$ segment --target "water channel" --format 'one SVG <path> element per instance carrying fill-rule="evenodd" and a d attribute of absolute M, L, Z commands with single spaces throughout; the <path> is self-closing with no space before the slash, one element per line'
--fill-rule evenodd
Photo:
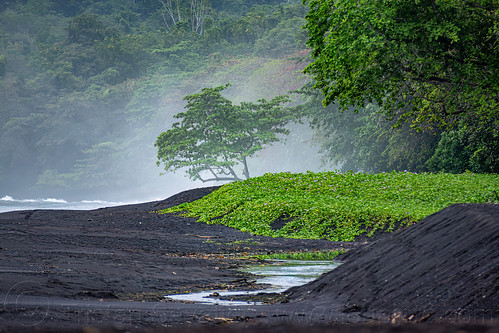
<path fill-rule="evenodd" d="M 263 284 L 268 284 L 269 288 L 259 290 L 245 291 L 238 291 L 216 290 L 182 294 L 170 295 L 164 297 L 168 299 L 201 303 L 232 306 L 243 305 L 253 305 L 260 304 L 257 302 L 222 300 L 211 296 L 215 293 L 220 295 L 216 297 L 229 297 L 237 295 L 249 295 L 263 293 L 280 293 L 292 287 L 303 285 L 315 279 L 324 273 L 338 267 L 341 263 L 337 261 L 323 261 L 291 260 L 266 260 L 266 264 L 248 267 L 239 270 L 259 276 L 256 280 L 256 283 Z"/>

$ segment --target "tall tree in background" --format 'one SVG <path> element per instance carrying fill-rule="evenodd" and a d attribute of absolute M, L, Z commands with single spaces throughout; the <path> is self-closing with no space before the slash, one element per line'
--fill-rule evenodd
<path fill-rule="evenodd" d="M 203 26 L 207 13 L 207 5 L 206 0 L 191 0 L 191 9 L 190 7 L 191 15 L 191 31 L 196 33 L 202 35 L 204 31 Z"/>
<path fill-rule="evenodd" d="M 309 36 L 308 44 L 311 48 L 314 61 L 306 69 L 316 80 L 315 87 L 323 91 L 325 106 L 336 101 L 343 110 L 351 106 L 360 108 L 370 103 L 375 103 L 382 107 L 383 111 L 399 121 L 410 119 L 418 126 L 428 124 L 446 126 L 460 119 L 471 117 L 480 121 L 493 119 L 494 126 L 498 127 L 499 93 L 499 64 L 498 57 L 499 51 L 497 9 L 497 0 L 466 1 L 462 0 L 383 1 L 379 0 L 302 0 L 311 9 L 306 17 Z"/>
<path fill-rule="evenodd" d="M 250 178 L 247 159 L 265 147 L 263 146 L 282 140 L 278 135 L 290 133 L 285 127 L 293 118 L 283 104 L 289 101 L 288 96 L 278 96 L 269 101 L 262 99 L 256 103 L 244 102 L 239 105 L 233 105 L 231 101 L 222 96 L 221 92 L 229 86 L 225 85 L 212 88 L 204 88 L 201 93 L 185 96 L 187 112 L 181 112 L 174 116 L 182 121 L 174 123 L 171 129 L 160 134 L 155 144 L 158 149 L 158 167 L 163 161 L 165 170 L 175 170 L 186 168 L 190 179 L 206 182 L 213 181 L 240 180 L 240 178 L 235 167 L 239 165 L 242 169 L 242 173 L 245 179 Z"/>
<path fill-rule="evenodd" d="M 186 21 L 184 12 L 188 9 L 186 8 L 182 8 L 182 1 L 178 0 L 158 0 L 162 6 L 162 17 L 167 29 L 171 31 L 173 27 L 181 22 Z M 208 10 L 208 5 L 207 0 L 190 0 L 190 7 L 188 7 L 190 24 L 192 32 L 202 35 L 204 31 L 203 26 Z"/>

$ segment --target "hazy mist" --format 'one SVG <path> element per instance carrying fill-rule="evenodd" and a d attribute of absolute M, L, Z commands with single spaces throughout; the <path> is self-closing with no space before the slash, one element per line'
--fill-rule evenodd
<path fill-rule="evenodd" d="M 244 0 L 245 9 L 218 6 L 213 2 L 203 41 L 195 34 L 183 30 L 186 25 L 165 29 L 160 2 L 140 3 L 112 1 L 105 8 L 98 2 L 62 4 L 51 0 L 41 3 L 13 1 L 0 7 L 0 198 L 8 196 L 19 199 L 60 198 L 71 200 L 106 200 L 116 202 L 132 202 L 162 199 L 187 189 L 221 184 L 189 180 L 183 172 L 167 173 L 158 166 L 154 144 L 158 135 L 172 127 L 175 114 L 184 110 L 183 98 L 204 88 L 231 83 L 226 97 L 236 103 L 274 97 L 299 88 L 309 79 L 301 74 L 304 67 L 303 34 L 300 29 L 305 11 L 297 1 Z M 321 170 L 321 163 L 317 145 L 313 146 L 312 131 L 307 124 L 292 124 L 285 142 L 268 147 L 249 160 L 250 176 L 258 176 L 268 172 Z M 237 30 L 241 24 L 250 24 L 251 29 Z M 248 14 L 254 7 L 260 16 Z M 221 36 L 217 29 L 225 29 L 226 36 Z M 293 95 L 295 105 L 301 101 Z M 263 21 L 252 21 L 256 17 Z"/>

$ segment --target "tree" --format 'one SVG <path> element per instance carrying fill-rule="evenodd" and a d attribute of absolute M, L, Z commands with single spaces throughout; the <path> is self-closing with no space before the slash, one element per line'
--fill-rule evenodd
<path fill-rule="evenodd" d="M 299 17 L 294 17 L 294 18 L 281 22 L 261 38 L 256 41 L 255 46 L 255 53 L 261 56 L 268 56 L 277 58 L 285 54 L 290 54 L 303 47 L 303 44 L 299 44 L 298 40 L 299 33 L 305 20 Z"/>
<path fill-rule="evenodd" d="M 423 131 L 415 131 L 407 121 L 394 128 L 395 120 L 389 118 L 375 105 L 371 104 L 354 112 L 350 110 L 339 112 L 338 105 L 333 103 L 324 108 L 321 104 L 322 95 L 316 90 L 312 89 L 311 82 L 298 91 L 308 100 L 297 107 L 297 111 L 307 117 L 315 133 L 315 139 L 321 146 L 322 159 L 343 170 L 360 170 L 368 172 L 377 172 L 410 170 L 414 172 L 443 172 L 460 173 L 467 171 L 482 173 L 499 173 L 499 130 L 493 119 L 485 120 L 470 117 L 460 120 L 455 128 L 449 129 L 437 127 Z"/>
<path fill-rule="evenodd" d="M 394 121 L 387 120 L 385 115 L 379 112 L 379 107 L 371 104 L 355 112 L 351 109 L 340 113 L 336 104 L 331 104 L 324 108 L 320 105 L 319 101 L 312 101 L 308 105 L 310 123 L 315 133 L 315 139 L 320 143 L 323 160 L 329 162 L 344 171 L 351 170 L 355 171 L 378 172 L 410 170 L 416 172 L 429 171 L 425 165 L 426 160 L 432 155 L 439 138 L 438 133 L 430 133 L 426 131 L 416 132 L 410 129 L 409 123 L 404 123 L 397 128 L 393 128 Z"/>
<path fill-rule="evenodd" d="M 358 109 L 370 103 L 375 103 L 382 107 L 385 114 L 392 116 L 400 122 L 410 119 L 418 125 L 432 123 L 445 126 L 472 114 L 474 118 L 493 119 L 499 124 L 499 62 L 497 56 L 499 52 L 497 9 L 497 0 L 431 0 L 411 1 L 355 0 L 302 0 L 310 9 L 306 17 L 309 36 L 308 45 L 312 50 L 313 62 L 306 69 L 316 80 L 315 87 L 323 90 L 325 106 L 335 102 L 344 110 L 351 106 Z"/>
<path fill-rule="evenodd" d="M 466 121 L 461 121 L 455 129 L 443 133 L 439 142 L 430 159 L 426 162 L 426 166 L 431 170 L 458 173 L 469 171 L 481 173 L 499 173 L 499 130 L 492 124 L 479 124 L 478 119 L 466 119 Z"/>
<path fill-rule="evenodd" d="M 250 176 L 247 159 L 264 148 L 264 145 L 282 140 L 278 134 L 289 134 L 285 126 L 294 118 L 282 104 L 289 101 L 287 96 L 278 96 L 269 101 L 261 99 L 256 103 L 244 102 L 239 105 L 233 105 L 231 101 L 225 98 L 220 93 L 230 85 L 225 85 L 212 88 L 204 88 L 201 93 L 185 96 L 187 112 L 178 113 L 175 118 L 182 121 L 174 123 L 171 129 L 160 134 L 155 144 L 158 149 L 158 167 L 163 161 L 165 170 L 175 170 L 186 168 L 188 176 L 194 180 L 198 179 L 204 182 L 213 181 L 240 180 L 235 166 L 242 165 L 242 174 L 247 180 Z"/>
<path fill-rule="evenodd" d="M 157 0 L 161 3 L 162 7 L 161 13 L 165 24 L 168 30 L 171 31 L 174 26 L 185 20 L 183 18 L 183 13 L 187 8 L 182 8 L 181 4 L 182 2 L 178 0 Z M 190 19 L 191 31 L 200 35 L 204 34 L 204 29 L 203 25 L 208 11 L 208 5 L 206 0 L 190 0 L 190 9 L 189 7 Z"/>
<path fill-rule="evenodd" d="M 85 46 L 90 46 L 94 45 L 98 41 L 102 41 L 106 37 L 116 36 L 118 32 L 113 29 L 108 28 L 104 23 L 100 21 L 97 15 L 93 14 L 81 14 L 81 15 L 74 17 L 70 22 L 67 29 L 68 31 L 68 41 L 71 43 L 77 43 L 81 44 Z"/>

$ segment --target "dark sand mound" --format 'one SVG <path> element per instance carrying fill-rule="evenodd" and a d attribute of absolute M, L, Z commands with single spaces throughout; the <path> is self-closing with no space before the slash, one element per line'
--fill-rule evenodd
<path fill-rule="evenodd" d="M 414 226 L 382 238 L 366 246 L 349 252 L 341 258 L 346 263 L 307 285 L 291 290 L 289 297 L 292 301 L 301 301 L 303 305 L 320 308 L 339 301 L 345 305 L 343 312 L 361 312 L 368 316 L 379 317 L 391 316 L 411 320 L 434 320 L 440 318 L 470 320 L 498 320 L 499 313 L 499 205 L 473 204 L 456 204 L 428 217 Z"/>

